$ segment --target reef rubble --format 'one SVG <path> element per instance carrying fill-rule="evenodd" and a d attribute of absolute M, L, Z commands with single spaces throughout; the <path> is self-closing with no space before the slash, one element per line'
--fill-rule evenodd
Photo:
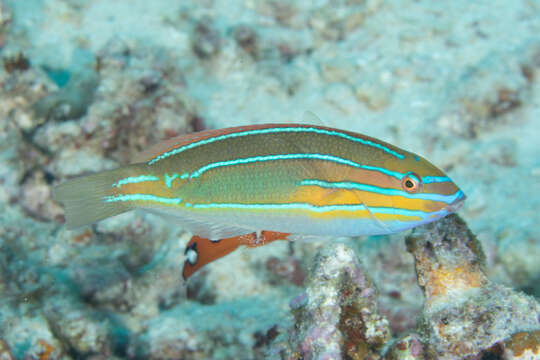
<path fill-rule="evenodd" d="M 272 354 L 280 354 L 285 359 L 523 359 L 540 359 L 540 304 L 535 298 L 490 281 L 483 270 L 484 256 L 480 243 L 458 215 L 452 215 L 437 222 L 416 228 L 406 239 L 407 249 L 414 257 L 418 284 L 423 291 L 425 299 L 422 312 L 418 319 L 416 328 L 396 341 L 392 339 L 388 320 L 379 313 L 377 291 L 354 252 L 344 244 L 330 244 L 319 252 L 308 278 L 305 291 L 291 302 L 291 311 L 295 318 L 295 325 L 290 329 L 287 340 L 276 344 Z"/>
<path fill-rule="evenodd" d="M 357 358 L 358 354 L 374 357 L 391 336 L 388 320 L 379 313 L 377 303 L 377 292 L 372 282 L 362 269 L 357 257 L 352 249 L 342 244 L 333 244 L 327 246 L 318 253 L 311 273 L 307 280 L 307 289 L 291 301 L 291 309 L 297 323 L 289 335 L 288 357 L 294 359 L 296 355 L 306 359 L 336 359 Z"/>
<path fill-rule="evenodd" d="M 459 216 L 452 215 L 437 222 L 416 229 L 406 238 L 408 249 L 415 258 L 418 282 L 424 292 L 425 298 L 424 308 L 417 329 L 424 343 L 426 357 L 439 359 L 482 358 L 488 354 L 494 358 L 508 359 L 508 353 L 523 353 L 512 349 L 523 349 L 540 356 L 540 343 L 537 335 L 540 330 L 540 303 L 533 297 L 490 281 L 483 270 L 484 256 L 480 243 Z"/>

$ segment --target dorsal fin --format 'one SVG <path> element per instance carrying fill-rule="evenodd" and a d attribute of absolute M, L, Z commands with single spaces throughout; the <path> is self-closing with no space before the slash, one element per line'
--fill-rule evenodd
<path fill-rule="evenodd" d="M 221 130 L 209 130 L 207 131 L 197 132 L 193 133 L 185 134 L 170 138 L 159 143 L 155 144 L 151 146 L 147 149 L 142 151 L 135 155 L 133 159 L 133 163 L 147 162 L 154 158 L 160 154 L 171 150 L 175 148 L 183 146 L 195 141 L 210 137 L 214 135 L 209 133 L 216 133 Z"/>
<path fill-rule="evenodd" d="M 174 148 L 177 144 L 190 139 L 192 134 L 183 134 L 163 141 L 159 143 L 152 145 L 148 148 L 136 154 L 132 159 L 132 163 L 140 163 L 149 161 L 161 153 L 165 152 L 170 148 Z"/>
<path fill-rule="evenodd" d="M 321 126 L 324 127 L 328 127 L 328 125 L 316 114 L 313 111 L 307 110 L 303 113 L 302 119 L 302 123 L 313 125 Z"/>
<path fill-rule="evenodd" d="M 198 132 L 180 135 L 163 141 L 148 148 L 135 155 L 133 158 L 132 163 L 136 163 L 147 162 L 164 153 L 189 144 L 193 142 L 207 139 L 218 136 L 237 132 L 269 128 L 274 127 L 281 124 L 261 124 L 257 125 L 240 126 L 222 129 L 205 130 Z M 292 126 L 294 124 L 288 124 Z"/>

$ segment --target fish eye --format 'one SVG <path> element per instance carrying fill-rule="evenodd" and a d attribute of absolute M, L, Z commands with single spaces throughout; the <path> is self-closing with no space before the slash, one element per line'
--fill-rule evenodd
<path fill-rule="evenodd" d="M 421 187 L 422 184 L 419 176 L 411 172 L 409 172 L 402 178 L 401 183 L 402 188 L 409 193 L 416 193 L 420 191 Z"/>

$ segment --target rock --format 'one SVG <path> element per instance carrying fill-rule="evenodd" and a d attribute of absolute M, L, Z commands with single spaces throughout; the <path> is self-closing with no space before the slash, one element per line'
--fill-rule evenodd
<path fill-rule="evenodd" d="M 161 312 L 158 316 L 147 320 L 134 320 L 140 322 L 141 332 L 130 334 L 129 344 L 126 351 L 127 358 L 156 360 L 169 359 L 201 360 L 210 359 L 261 359 L 267 345 L 280 331 L 276 323 L 283 323 L 284 317 L 284 310 L 271 299 L 257 297 L 240 300 L 240 309 L 237 302 L 225 302 L 213 305 L 203 305 L 192 302 L 186 302 L 169 310 Z M 275 359 L 280 357 L 271 357 Z"/>
<path fill-rule="evenodd" d="M 38 220 L 45 221 L 49 221 L 62 218 L 63 214 L 63 211 L 60 206 L 52 201 L 50 184 L 47 183 L 47 174 L 41 171 L 35 171 L 20 189 L 20 202 L 26 214 Z"/>
<path fill-rule="evenodd" d="M 68 83 L 57 91 L 51 94 L 35 103 L 33 107 L 37 118 L 41 118 L 59 120 L 77 119 L 85 115 L 89 106 L 92 104 L 95 92 L 99 84 L 99 78 L 95 72 L 88 70 L 72 75 Z"/>
<path fill-rule="evenodd" d="M 424 347 L 418 334 L 412 334 L 408 335 L 396 342 L 386 356 L 386 359 L 391 360 L 412 360 L 417 359 L 419 360 L 424 359 Z"/>
<path fill-rule="evenodd" d="M 218 54 L 221 48 L 221 37 L 218 31 L 214 29 L 211 25 L 209 19 L 204 21 L 200 21 L 195 27 L 192 37 L 192 48 L 194 52 L 198 57 L 202 59 L 206 59 Z"/>
<path fill-rule="evenodd" d="M 258 40 L 258 36 L 256 31 L 252 28 L 244 25 L 240 25 L 233 30 L 233 36 L 237 44 L 248 54 L 254 59 L 256 59 L 259 57 Z"/>
<path fill-rule="evenodd" d="M 294 353 L 305 359 L 362 359 L 367 357 L 378 358 L 378 352 L 391 336 L 388 321 L 379 314 L 376 298 L 377 291 L 371 281 L 361 268 L 358 258 L 351 249 L 342 244 L 331 244 L 318 253 L 313 269 L 308 277 L 306 291 L 291 302 L 291 306 L 296 322 L 289 341 L 288 355 L 294 359 Z"/>
<path fill-rule="evenodd" d="M 540 330 L 540 305 L 534 298 L 493 283 L 488 280 L 482 268 L 484 256 L 479 242 L 467 227 L 464 221 L 455 214 L 435 222 L 415 229 L 407 239 L 408 250 L 415 256 L 418 281 L 424 292 L 425 304 L 418 331 L 421 335 L 427 356 L 442 359 L 482 358 L 480 355 L 492 348 L 496 344 L 505 342 L 504 348 L 510 350 L 523 348 L 521 339 L 526 339 L 525 344 L 532 352 L 536 351 L 537 335 L 513 335 L 525 331 Z M 515 340 L 505 343 L 512 336 Z"/>
<path fill-rule="evenodd" d="M 423 288 L 426 299 L 425 309 L 436 308 L 439 303 L 444 302 L 451 296 L 458 296 L 471 289 L 478 289 L 489 282 L 481 268 L 484 260 L 484 256 L 479 242 L 459 217 L 451 216 L 435 223 L 434 225 L 416 228 L 410 236 L 406 239 L 408 251 L 412 253 L 416 261 L 416 269 L 419 285 Z"/>
<path fill-rule="evenodd" d="M 0 360 L 14 360 L 14 359 L 13 355 L 12 355 L 9 347 L 5 341 L 1 339 L 0 340 Z"/>
<path fill-rule="evenodd" d="M 538 43 L 526 43 L 523 47 L 509 51 L 505 50 L 499 54 L 491 53 L 466 71 L 455 83 L 456 90 L 449 109 L 442 112 L 438 122 L 439 126 L 458 135 L 470 138 L 478 138 L 481 134 L 492 130 L 497 126 L 509 121 L 515 121 L 521 117 L 512 117 L 507 115 L 519 109 L 530 101 L 535 69 L 539 67 L 535 60 L 538 49 Z"/>
<path fill-rule="evenodd" d="M 27 71 L 30 67 L 30 61 L 26 58 L 22 52 L 18 52 L 15 56 L 9 56 L 5 57 L 3 61 L 4 65 L 4 69 L 9 73 L 16 71 Z"/>
<path fill-rule="evenodd" d="M 504 358 L 509 360 L 514 359 L 520 359 L 524 360 L 529 359 L 540 359 L 540 330 L 527 332 L 520 332 L 515 334 L 508 340 L 504 341 Z"/>
<path fill-rule="evenodd" d="M 44 309 L 44 313 L 52 332 L 58 340 L 75 353 L 88 355 L 95 354 L 111 354 L 113 347 L 112 325 L 110 321 L 77 303 L 75 299 L 68 296 L 58 296 L 48 299 Z"/>

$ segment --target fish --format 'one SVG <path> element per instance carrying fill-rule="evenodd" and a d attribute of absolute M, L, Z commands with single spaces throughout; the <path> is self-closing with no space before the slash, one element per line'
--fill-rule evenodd
<path fill-rule="evenodd" d="M 193 234 L 185 249 L 183 276 L 186 280 L 202 267 L 230 253 L 241 246 L 258 247 L 280 240 L 291 240 L 313 237 L 348 237 L 397 233 L 441 218 L 458 210 L 466 198 L 462 190 L 441 170 L 422 157 L 372 137 L 322 125 L 290 124 L 261 124 L 203 131 L 179 136 L 160 143 L 139 154 L 131 164 L 115 169 L 75 178 L 56 186 L 53 190 L 53 198 L 64 205 L 67 229 L 72 229 L 138 208 L 164 217 Z"/>

